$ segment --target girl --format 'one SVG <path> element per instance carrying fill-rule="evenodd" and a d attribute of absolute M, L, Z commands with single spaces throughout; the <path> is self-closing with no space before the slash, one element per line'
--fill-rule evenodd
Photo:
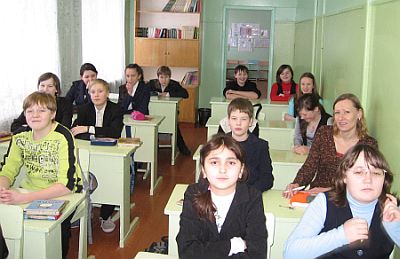
<path fill-rule="evenodd" d="M 282 64 L 278 69 L 276 75 L 276 81 L 272 86 L 270 94 L 270 100 L 273 101 L 279 101 L 288 102 L 289 98 L 291 97 L 297 93 L 298 89 L 298 85 L 294 82 L 293 77 L 293 71 L 290 65 Z"/>
<path fill-rule="evenodd" d="M 382 220 L 386 221 L 385 214 L 389 214 L 389 207 L 384 207 L 385 201 L 389 200 L 393 203 L 396 199 L 389 195 L 393 177 L 388 165 L 383 156 L 377 149 L 365 144 L 358 144 L 348 151 L 338 168 L 333 190 L 328 193 L 320 193 L 309 206 L 300 222 L 288 239 L 285 245 L 285 258 L 356 258 L 360 257 L 367 258 L 388 258 L 393 249 L 393 242 L 386 234 L 395 231 L 394 227 L 386 224 L 382 225 Z M 382 219 L 382 208 L 384 217 Z"/>
<path fill-rule="evenodd" d="M 248 74 L 249 72 L 247 67 L 243 65 L 239 65 L 235 67 L 234 74 L 235 80 L 227 82 L 225 89 L 223 90 L 223 94 L 226 99 L 231 100 L 239 97 L 252 100 L 259 99 L 261 96 L 261 92 L 257 89 L 257 85 L 255 83 L 248 80 Z"/>
<path fill-rule="evenodd" d="M 109 92 L 109 87 L 108 83 L 101 79 L 97 79 L 89 83 L 89 92 L 92 102 L 78 107 L 78 114 L 77 118 L 74 122 L 73 127 L 71 131 L 76 138 L 89 140 L 92 135 L 96 137 L 101 137 L 120 138 L 123 125 L 123 113 L 120 107 L 116 104 L 108 100 Z M 112 232 L 115 228 L 115 224 L 111 219 L 112 212 L 114 211 L 115 205 L 102 205 L 100 214 L 102 230 L 107 233 Z"/>
<path fill-rule="evenodd" d="M 376 140 L 368 135 L 363 109 L 360 102 L 356 96 L 352 94 L 343 94 L 335 100 L 333 107 L 334 114 L 332 126 L 323 126 L 318 129 L 306 160 L 302 167 L 299 170 L 293 182 L 286 187 L 287 192 L 282 193 L 285 197 L 290 198 L 295 192 L 291 189 L 301 186 L 306 186 L 310 185 L 310 192 L 314 194 L 328 190 L 332 185 L 332 181 L 335 177 L 337 168 L 345 153 L 352 147 L 358 143 L 362 143 L 371 145 L 377 148 L 378 145 Z"/>
<path fill-rule="evenodd" d="M 58 77 L 52 73 L 48 72 L 41 75 L 38 79 L 37 88 L 38 86 L 38 91 L 47 93 L 53 96 L 56 100 L 57 108 L 55 120 L 63 125 L 68 128 L 72 127 L 71 126 L 72 120 L 72 104 L 65 99 L 64 97 L 60 97 L 61 93 L 60 81 Z M 11 131 L 15 134 L 25 131 L 29 131 L 30 129 L 28 125 L 26 119 L 25 114 L 23 111 L 18 118 L 14 120 L 11 126 Z"/>
<path fill-rule="evenodd" d="M 322 106 L 319 102 L 319 97 L 311 93 L 304 94 L 297 100 L 298 106 L 297 104 L 298 113 L 300 116 L 296 118 L 295 130 L 294 137 L 294 145 L 293 152 L 304 155 L 308 153 L 310 148 L 316 132 L 320 126 L 325 125 L 332 125 L 332 120 L 331 115 L 327 114 Z"/>
<path fill-rule="evenodd" d="M 23 108 L 28 126 L 31 130 L 14 135 L 10 143 L 9 150 L 4 159 L 0 173 L 0 203 L 13 204 L 23 204 L 31 202 L 38 199 L 50 199 L 58 197 L 82 190 L 81 176 L 81 172 L 77 162 L 77 149 L 74 138 L 68 129 L 54 120 L 57 108 L 56 101 L 52 95 L 42 92 L 34 92 L 24 99 Z M 71 216 L 65 219 L 61 226 L 62 242 L 62 252 L 63 258 L 66 258 L 69 244 Z M 20 186 L 30 191 L 27 193 L 22 193 L 10 187 L 20 172 L 20 168 L 24 165 L 26 169 L 26 175 L 22 180 Z"/>
<path fill-rule="evenodd" d="M 118 103 L 122 108 L 125 113 L 129 113 L 135 110 L 147 115 L 150 113 L 148 107 L 150 99 L 150 88 L 145 85 L 144 81 L 143 70 L 139 65 L 135 64 L 130 64 L 126 66 L 125 70 L 126 84 L 119 86 L 119 94 Z"/>
<path fill-rule="evenodd" d="M 73 82 L 73 83 L 65 98 L 70 102 L 76 106 L 78 106 L 86 103 L 91 102 L 90 96 L 88 92 L 88 86 L 90 82 L 96 79 L 97 79 L 97 75 L 98 73 L 94 65 L 90 63 L 85 63 L 81 66 L 80 71 L 80 75 L 81 79 Z"/>
<path fill-rule="evenodd" d="M 180 230 L 176 239 L 178 244 L 179 258 L 266 258 L 266 252 L 267 236 L 264 212 L 261 193 L 244 183 L 247 177 L 247 173 L 244 163 L 244 153 L 238 144 L 228 135 L 216 135 L 200 150 L 200 160 L 204 179 L 198 183 L 189 186 L 185 193 L 183 208 L 180 221 Z"/>
<path fill-rule="evenodd" d="M 322 99 L 319 95 L 316 88 L 315 78 L 313 74 L 309 72 L 306 72 L 301 76 L 299 81 L 300 85 L 300 91 L 298 91 L 296 95 L 291 97 L 289 100 L 288 107 L 288 113 L 285 113 L 284 118 L 285 119 L 283 120 L 290 121 L 294 120 L 297 116 L 297 107 L 296 109 L 298 99 L 302 94 L 311 93 L 312 93 L 317 96 L 322 106 L 323 102 Z"/>

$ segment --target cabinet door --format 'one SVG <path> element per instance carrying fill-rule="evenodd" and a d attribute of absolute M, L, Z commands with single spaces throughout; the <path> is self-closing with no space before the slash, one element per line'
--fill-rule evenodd
<path fill-rule="evenodd" d="M 166 64 L 166 58 L 167 50 L 166 46 L 167 41 L 164 39 L 139 38 L 138 38 L 135 38 L 134 58 L 134 62 L 142 66 L 158 66 Z"/>
<path fill-rule="evenodd" d="M 185 122 L 194 123 L 196 122 L 196 118 L 198 103 L 198 86 L 187 86 L 189 87 L 185 87 L 188 92 L 189 96 L 187 99 L 182 99 L 179 104 L 179 114 L 178 121 L 181 122 Z"/>
<path fill-rule="evenodd" d="M 169 39 L 167 41 L 167 65 L 173 67 L 198 67 L 199 63 L 199 40 Z"/>

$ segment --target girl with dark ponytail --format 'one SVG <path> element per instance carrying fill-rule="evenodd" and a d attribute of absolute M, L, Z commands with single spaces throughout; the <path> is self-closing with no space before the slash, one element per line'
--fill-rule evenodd
<path fill-rule="evenodd" d="M 200 150 L 200 160 L 202 171 L 202 179 L 197 183 L 189 186 L 185 193 L 183 208 L 180 221 L 180 230 L 176 239 L 178 244 L 179 258 L 266 258 L 267 242 L 267 235 L 264 212 L 261 194 L 258 190 L 246 184 L 247 172 L 244 163 L 245 159 L 244 152 L 236 141 L 230 135 L 216 135 Z"/>

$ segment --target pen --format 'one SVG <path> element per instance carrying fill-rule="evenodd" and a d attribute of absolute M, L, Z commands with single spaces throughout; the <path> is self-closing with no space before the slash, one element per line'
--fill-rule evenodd
<path fill-rule="evenodd" d="M 304 184 L 303 186 L 301 186 L 294 188 L 293 189 L 284 191 L 284 193 L 287 193 L 291 191 L 297 191 L 301 190 L 305 188 Z"/>

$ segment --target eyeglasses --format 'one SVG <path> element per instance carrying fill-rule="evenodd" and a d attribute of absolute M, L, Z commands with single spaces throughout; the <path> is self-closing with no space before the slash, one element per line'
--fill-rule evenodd
<path fill-rule="evenodd" d="M 364 178 L 367 174 L 368 173 L 370 174 L 372 178 L 376 178 L 378 179 L 384 177 L 387 171 L 383 169 L 379 169 L 367 170 L 359 168 L 351 170 L 348 171 L 354 176 L 360 178 Z"/>

